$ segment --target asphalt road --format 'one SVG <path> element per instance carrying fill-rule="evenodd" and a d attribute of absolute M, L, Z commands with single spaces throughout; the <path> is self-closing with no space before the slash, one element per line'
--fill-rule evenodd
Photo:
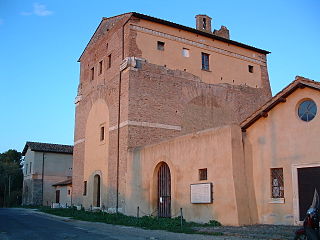
<path fill-rule="evenodd" d="M 98 240 L 102 239 L 107 240 L 196 240 L 219 239 L 235 239 L 233 238 L 217 237 L 202 235 L 198 235 L 180 234 L 157 230 L 147 230 L 131 227 L 110 225 L 110 224 L 90 222 L 80 221 L 67 218 L 50 215 L 30 209 L 16 208 L 0 208 L 0 240 L 66 240 L 76 239 L 77 240 Z"/>
<path fill-rule="evenodd" d="M 61 219 L 52 218 L 48 216 L 37 213 L 28 209 L 0 208 L 0 239 L 13 239 L 38 240 L 44 239 L 48 240 L 75 239 L 81 240 L 88 239 L 108 239 L 112 240 L 115 239 L 111 237 L 107 238 L 103 235 L 89 232 L 76 226 L 71 225 L 67 222 L 65 222 Z"/>

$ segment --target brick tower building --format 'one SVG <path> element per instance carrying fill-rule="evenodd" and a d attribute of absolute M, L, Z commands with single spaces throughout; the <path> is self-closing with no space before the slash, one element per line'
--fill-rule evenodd
<path fill-rule="evenodd" d="M 196 15 L 196 29 L 137 13 L 127 13 L 117 16 L 103 19 L 80 57 L 80 81 L 75 102 L 76 108 L 73 166 L 73 204 L 82 205 L 86 208 L 94 207 L 131 214 L 136 211 L 136 206 L 142 204 L 149 212 L 158 209 L 164 198 L 147 193 L 135 197 L 134 192 L 140 192 L 142 185 L 135 176 L 140 174 L 150 176 L 154 173 L 142 172 L 143 167 L 137 152 L 141 146 L 159 143 L 173 138 L 210 128 L 215 128 L 230 124 L 239 124 L 270 98 L 271 94 L 268 76 L 266 56 L 269 52 L 228 39 L 230 30 L 223 26 L 218 30 L 211 31 L 211 18 L 205 15 Z M 173 211 L 179 200 L 171 199 L 169 205 L 169 211 Z M 175 188 L 173 178 L 172 189 Z"/>

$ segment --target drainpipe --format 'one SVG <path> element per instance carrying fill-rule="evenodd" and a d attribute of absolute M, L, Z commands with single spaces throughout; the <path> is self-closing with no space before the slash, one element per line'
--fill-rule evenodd
<path fill-rule="evenodd" d="M 44 158 L 45 154 L 43 151 L 42 160 L 42 204 L 43 206 L 44 196 L 44 162 L 45 156 Z"/>
<path fill-rule="evenodd" d="M 122 74 L 122 70 L 120 70 L 119 80 L 119 84 L 118 107 L 118 115 L 117 134 L 117 146 L 118 144 L 117 151 L 117 164 L 116 185 L 116 213 L 118 213 L 119 203 L 119 170 L 120 152 L 120 122 L 121 100 L 121 88 Z M 125 26 L 129 21 L 131 17 L 129 17 L 123 25 L 122 28 L 122 61 L 124 58 L 124 30 Z"/>

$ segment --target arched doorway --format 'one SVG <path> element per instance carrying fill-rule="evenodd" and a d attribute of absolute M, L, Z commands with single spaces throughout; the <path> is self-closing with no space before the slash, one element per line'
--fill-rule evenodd
<path fill-rule="evenodd" d="M 161 217 L 171 217 L 171 181 L 170 170 L 167 164 L 163 163 L 160 167 L 158 171 L 158 216 Z"/>
<path fill-rule="evenodd" d="M 98 174 L 94 176 L 94 180 L 93 197 L 93 206 L 96 207 L 100 207 L 100 177 Z"/>

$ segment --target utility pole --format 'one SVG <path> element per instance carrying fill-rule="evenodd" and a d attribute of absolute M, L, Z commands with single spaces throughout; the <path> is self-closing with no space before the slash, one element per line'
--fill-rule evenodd
<path fill-rule="evenodd" d="M 44 203 L 43 205 L 44 199 L 44 166 L 45 156 L 45 152 L 43 152 L 42 157 L 42 184 L 41 189 L 42 187 L 42 193 L 41 204 L 43 207 Z"/>
<path fill-rule="evenodd" d="M 10 204 L 11 189 L 11 175 L 9 175 L 9 179 L 8 182 L 9 180 L 8 187 L 9 188 L 8 191 L 9 195 L 8 193 L 9 199 L 9 206 Z"/>

